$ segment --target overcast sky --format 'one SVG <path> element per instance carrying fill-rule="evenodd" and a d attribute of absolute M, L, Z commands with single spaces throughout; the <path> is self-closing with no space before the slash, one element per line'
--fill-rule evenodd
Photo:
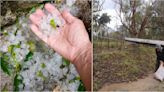
<path fill-rule="evenodd" d="M 115 3 L 113 1 L 115 0 L 105 0 L 105 1 L 103 5 L 103 9 L 100 13 L 99 11 L 100 14 L 105 13 L 106 13 L 111 16 L 111 21 L 109 25 L 108 23 L 108 26 L 115 30 L 116 30 L 119 25 L 122 25 L 117 13 L 116 14 L 116 10 L 118 10 Z M 147 3 L 150 1 L 148 0 L 143 0 Z M 104 0 L 99 0 L 102 1 Z"/>
<path fill-rule="evenodd" d="M 103 5 L 103 9 L 100 13 L 99 11 L 100 14 L 105 13 L 106 13 L 111 16 L 111 20 L 109 25 L 108 23 L 108 26 L 115 30 L 116 30 L 116 26 L 121 25 L 121 23 L 116 12 L 116 6 L 114 2 L 112 1 L 114 0 L 105 0 L 104 4 Z M 102 0 L 100 0 L 100 1 L 101 1 Z"/>

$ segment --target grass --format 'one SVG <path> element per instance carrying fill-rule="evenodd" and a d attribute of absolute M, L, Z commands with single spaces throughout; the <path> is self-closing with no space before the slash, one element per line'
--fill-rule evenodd
<path fill-rule="evenodd" d="M 155 51 L 153 47 L 142 45 L 133 45 L 126 42 L 125 41 L 123 45 L 122 42 L 118 41 L 111 41 L 109 45 L 107 41 L 95 41 L 94 44 L 94 84 L 94 90 L 98 90 L 99 89 L 106 83 L 112 83 L 125 82 L 134 81 L 145 76 L 149 73 L 154 71 L 155 63 L 156 59 L 155 61 L 156 56 L 155 55 Z M 102 43 L 101 45 L 99 44 Z"/>

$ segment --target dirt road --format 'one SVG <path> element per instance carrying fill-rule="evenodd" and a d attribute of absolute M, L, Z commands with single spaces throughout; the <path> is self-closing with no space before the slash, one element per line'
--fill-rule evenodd
<path fill-rule="evenodd" d="M 156 80 L 153 78 L 153 74 L 150 74 L 150 75 L 142 79 L 138 79 L 137 81 L 126 83 L 122 83 L 110 84 L 112 85 L 108 84 L 106 84 L 98 91 L 162 91 L 164 92 L 164 82 L 160 82 Z"/>

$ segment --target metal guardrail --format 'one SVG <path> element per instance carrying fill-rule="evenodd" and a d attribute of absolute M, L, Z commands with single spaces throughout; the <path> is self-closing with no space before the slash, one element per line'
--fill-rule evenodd
<path fill-rule="evenodd" d="M 144 44 L 155 45 L 159 45 L 164 46 L 164 41 L 160 40 L 153 40 L 147 39 L 133 38 L 125 37 L 124 40 L 130 42 Z M 118 39 L 107 37 L 98 36 L 94 36 L 94 37 L 103 38 L 101 39 L 115 40 L 120 40 Z"/>
<path fill-rule="evenodd" d="M 127 41 L 137 43 L 146 44 L 155 45 L 159 45 L 164 46 L 164 41 L 158 40 L 154 40 L 146 39 L 132 38 L 125 37 L 124 40 Z"/>

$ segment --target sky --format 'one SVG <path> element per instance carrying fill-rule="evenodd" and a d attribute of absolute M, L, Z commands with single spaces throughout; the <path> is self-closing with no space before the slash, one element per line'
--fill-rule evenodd
<path fill-rule="evenodd" d="M 115 2 L 112 2 L 115 0 L 105 0 L 104 4 L 103 5 L 103 10 L 99 12 L 99 14 L 106 13 L 111 16 L 111 20 L 109 25 L 108 23 L 108 27 L 112 28 L 112 29 L 116 30 L 119 25 L 123 25 L 122 24 L 120 20 L 116 11 L 117 9 L 118 11 L 118 6 L 117 8 Z M 150 0 L 145 0 L 143 1 L 147 2 Z M 102 1 L 104 0 L 99 0 Z"/>
<path fill-rule="evenodd" d="M 116 4 L 112 1 L 114 0 L 105 0 L 104 4 L 103 5 L 103 9 L 100 13 L 99 11 L 100 14 L 105 13 L 106 13 L 111 16 L 111 18 L 110 16 L 111 20 L 109 24 L 108 23 L 108 27 L 112 28 L 112 29 L 116 30 L 118 25 L 121 25 L 121 22 L 119 18 L 118 19 L 118 14 L 116 12 L 116 8 L 117 10 Z"/>

